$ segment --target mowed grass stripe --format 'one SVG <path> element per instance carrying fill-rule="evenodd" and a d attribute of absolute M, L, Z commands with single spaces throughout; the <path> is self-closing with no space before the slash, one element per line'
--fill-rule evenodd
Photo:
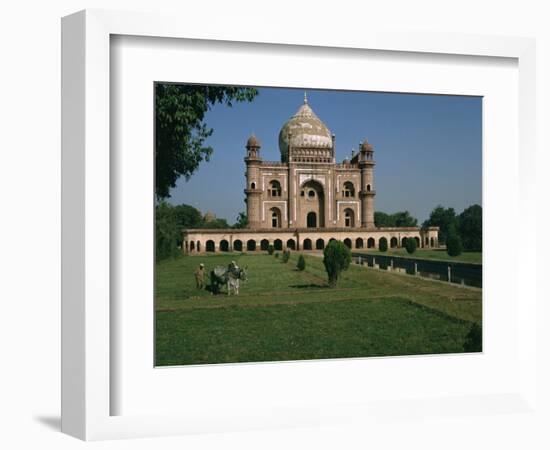
<path fill-rule="evenodd" d="M 462 344 L 469 329 L 470 323 L 448 317 L 440 312 L 417 306 L 402 297 L 380 300 L 343 300 L 336 302 L 326 302 L 246 307 L 228 307 L 221 309 L 203 309 L 157 313 L 156 332 L 157 338 L 156 365 L 173 365 L 272 361 L 402 355 L 462 352 Z"/>

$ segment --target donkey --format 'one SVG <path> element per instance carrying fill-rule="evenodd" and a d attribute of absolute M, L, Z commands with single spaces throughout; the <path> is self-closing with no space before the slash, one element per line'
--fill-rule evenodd
<path fill-rule="evenodd" d="M 232 288 L 236 296 L 239 294 L 239 290 L 240 280 L 245 281 L 247 280 L 247 271 L 246 267 L 242 269 L 234 265 L 228 268 L 221 266 L 217 266 L 210 272 L 210 276 L 212 289 L 212 294 L 219 293 L 221 285 L 227 285 L 227 295 L 231 295 Z"/>

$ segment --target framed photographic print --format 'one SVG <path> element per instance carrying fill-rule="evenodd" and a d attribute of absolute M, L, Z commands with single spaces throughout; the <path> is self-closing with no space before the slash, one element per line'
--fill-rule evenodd
<path fill-rule="evenodd" d="M 329 37 L 320 34 L 234 32 L 229 28 L 206 32 L 198 26 L 181 27 L 177 19 L 161 15 L 88 11 L 63 18 L 63 431 L 86 440 L 351 422 L 397 418 L 397 401 L 411 414 L 491 414 L 505 407 L 518 413 L 528 411 L 535 396 L 535 296 L 526 295 L 535 273 L 517 263 L 535 250 L 522 245 L 504 250 L 502 222 L 511 230 L 535 219 L 528 213 L 533 141 L 530 129 L 534 112 L 534 43 L 527 39 L 373 32 Z"/>
<path fill-rule="evenodd" d="M 191 84 L 155 83 L 155 252 L 155 366 L 474 352 L 482 351 L 482 182 L 482 97 L 472 96 L 387 93 Z M 363 137 L 366 127 L 376 147 Z M 445 200 L 459 207 L 441 206 Z M 391 207 L 407 209 L 385 213 Z M 246 137 L 248 127 L 257 130 Z M 386 148 L 379 158 L 377 148 Z"/>

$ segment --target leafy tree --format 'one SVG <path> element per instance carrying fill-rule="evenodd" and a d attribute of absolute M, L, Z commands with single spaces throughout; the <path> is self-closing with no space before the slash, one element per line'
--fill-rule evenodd
<path fill-rule="evenodd" d="M 220 218 L 216 218 L 212 220 L 204 223 L 203 228 L 212 229 L 223 229 L 230 228 L 230 227 L 226 219 Z"/>
<path fill-rule="evenodd" d="M 297 266 L 296 267 L 298 271 L 302 271 L 305 270 L 306 264 L 304 256 L 301 254 L 300 254 L 297 262 Z"/>
<path fill-rule="evenodd" d="M 374 216 L 375 227 L 391 227 L 395 226 L 395 222 L 393 217 L 390 215 L 383 212 L 375 211 Z"/>
<path fill-rule="evenodd" d="M 162 202 L 156 206 L 155 217 L 155 257 L 157 261 L 177 256 L 179 252 L 178 249 L 178 243 L 181 239 L 181 234 L 178 230 L 176 215 L 172 206 L 165 202 Z"/>
<path fill-rule="evenodd" d="M 464 352 L 482 352 L 482 328 L 478 323 L 473 323 L 465 339 L 463 346 Z"/>
<path fill-rule="evenodd" d="M 445 208 L 439 204 L 437 207 L 433 209 L 428 220 L 425 221 L 422 226 L 425 227 L 434 226 L 438 226 L 440 229 L 438 234 L 438 238 L 440 242 L 445 242 L 448 236 L 451 229 L 456 228 L 458 220 L 454 208 Z"/>
<path fill-rule="evenodd" d="M 382 252 L 386 252 L 388 248 L 388 242 L 386 238 L 384 237 L 382 237 L 379 242 L 379 251 Z"/>
<path fill-rule="evenodd" d="M 408 211 L 404 211 L 402 212 L 398 212 L 394 214 L 393 215 L 396 227 L 415 227 L 419 224 L 416 218 L 412 217 Z"/>
<path fill-rule="evenodd" d="M 458 230 L 465 250 L 474 251 L 482 251 L 482 209 L 480 205 L 474 204 L 463 211 L 458 218 Z"/>
<path fill-rule="evenodd" d="M 324 256 L 323 263 L 328 275 L 329 285 L 332 287 L 336 286 L 339 277 L 342 271 L 347 269 L 351 262 L 352 258 L 350 249 L 341 241 L 333 240 L 328 243 L 324 250 Z"/>
<path fill-rule="evenodd" d="M 449 256 L 459 256 L 462 252 L 462 243 L 460 237 L 457 232 L 452 228 L 448 235 L 446 243 L 447 252 Z"/>
<path fill-rule="evenodd" d="M 155 88 L 155 133 L 156 165 L 155 178 L 156 182 L 155 191 L 158 200 L 170 197 L 170 188 L 176 187 L 176 182 L 180 176 L 185 176 L 187 180 L 195 171 L 203 160 L 208 161 L 213 151 L 212 147 L 204 145 L 204 141 L 213 134 L 213 129 L 208 126 L 205 121 L 205 115 L 212 106 L 218 103 L 231 107 L 234 102 L 252 101 L 258 93 L 257 89 L 244 87 L 179 84 L 156 83 Z"/>
<path fill-rule="evenodd" d="M 405 246 L 407 253 L 412 254 L 416 251 L 417 247 L 417 244 L 416 239 L 412 238 L 408 238 L 407 240 L 406 238 Z"/>
<path fill-rule="evenodd" d="M 177 225 L 180 230 L 185 229 L 201 228 L 204 223 L 203 216 L 199 210 L 190 205 L 184 204 L 173 206 L 173 211 L 176 219 Z"/>
<path fill-rule="evenodd" d="M 239 229 L 247 228 L 248 224 L 248 220 L 246 212 L 240 212 L 237 218 L 237 219 L 236 223 L 232 226 L 234 227 L 232 228 Z"/>
<path fill-rule="evenodd" d="M 273 255 L 275 249 L 273 245 L 274 244 L 271 244 L 269 245 L 267 250 L 269 255 Z"/>
<path fill-rule="evenodd" d="M 377 211 L 374 214 L 375 227 L 415 227 L 419 224 L 416 218 L 412 217 L 408 211 L 397 212 L 393 214 L 389 214 L 382 212 Z"/>

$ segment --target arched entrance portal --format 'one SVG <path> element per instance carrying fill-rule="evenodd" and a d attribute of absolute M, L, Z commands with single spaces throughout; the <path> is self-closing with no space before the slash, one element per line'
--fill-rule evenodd
<path fill-rule="evenodd" d="M 301 213 L 299 215 L 298 226 L 301 227 L 316 228 L 325 227 L 325 198 L 323 185 L 318 181 L 310 179 L 301 185 L 298 200 L 298 209 Z"/>
<path fill-rule="evenodd" d="M 307 227 L 310 228 L 317 228 L 317 214 L 314 212 L 309 212 L 307 215 Z"/>

